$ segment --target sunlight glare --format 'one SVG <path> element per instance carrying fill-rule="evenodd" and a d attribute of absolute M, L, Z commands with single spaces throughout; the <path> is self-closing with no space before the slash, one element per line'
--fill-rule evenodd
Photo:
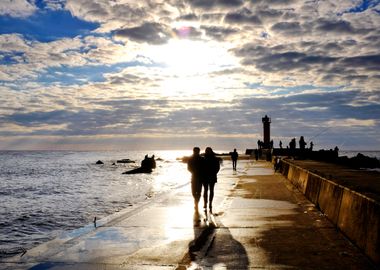
<path fill-rule="evenodd" d="M 148 53 L 151 58 L 160 63 L 162 63 L 169 69 L 172 74 L 183 75 L 191 75 L 212 72 L 222 69 L 226 67 L 235 65 L 236 63 L 234 58 L 229 54 L 227 49 L 222 46 L 206 42 L 189 40 L 171 40 L 167 45 L 158 46 Z"/>
<path fill-rule="evenodd" d="M 165 214 L 165 220 L 167 221 L 164 226 L 164 230 L 167 241 L 170 242 L 181 239 L 185 236 L 184 231 L 178 228 L 187 228 L 193 226 L 193 204 L 190 200 L 181 203 L 181 207 L 175 207 L 166 209 Z"/>

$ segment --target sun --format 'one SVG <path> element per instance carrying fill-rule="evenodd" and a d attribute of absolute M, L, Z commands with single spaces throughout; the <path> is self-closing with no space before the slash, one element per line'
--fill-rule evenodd
<path fill-rule="evenodd" d="M 182 39 L 174 39 L 163 45 L 151 46 L 146 52 L 146 56 L 154 63 L 158 66 L 157 73 L 160 79 L 156 83 L 157 86 L 154 91 L 160 96 L 175 99 L 195 99 L 225 98 L 230 91 L 220 90 L 231 84 L 225 81 L 228 76 L 224 76 L 220 80 L 220 76 L 216 79 L 215 72 L 231 69 L 238 66 L 238 60 L 229 52 L 229 48 L 220 43 L 209 41 Z"/>
<path fill-rule="evenodd" d="M 235 64 L 233 57 L 229 54 L 227 49 L 219 44 L 209 42 L 184 39 L 178 39 L 170 41 L 164 45 L 152 48 L 151 57 L 155 62 L 162 63 L 164 67 L 168 69 L 173 74 L 185 76 L 197 74 L 203 74 L 213 72 L 222 69 L 229 65 Z"/>

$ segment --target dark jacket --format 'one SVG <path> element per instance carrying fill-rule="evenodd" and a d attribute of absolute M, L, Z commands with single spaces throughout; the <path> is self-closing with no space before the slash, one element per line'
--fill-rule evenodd
<path fill-rule="evenodd" d="M 235 152 L 230 152 L 231 159 L 233 160 L 237 160 L 238 158 L 238 153 L 234 151 Z"/>
<path fill-rule="evenodd" d="M 194 156 L 194 155 L 190 157 L 188 161 L 187 166 L 188 171 L 190 171 L 192 175 L 192 179 L 197 180 L 202 180 L 202 179 L 204 175 L 204 158 L 199 155 Z"/>
<path fill-rule="evenodd" d="M 213 183 L 217 182 L 217 173 L 219 172 L 220 168 L 220 159 L 212 155 L 207 156 L 206 154 L 204 161 L 204 165 L 205 167 L 204 172 L 205 170 L 205 175 L 204 182 L 207 183 Z"/>

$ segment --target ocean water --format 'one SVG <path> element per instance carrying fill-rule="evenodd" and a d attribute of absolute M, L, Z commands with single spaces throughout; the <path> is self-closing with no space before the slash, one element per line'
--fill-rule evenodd
<path fill-rule="evenodd" d="M 28 249 L 54 238 L 63 232 L 84 226 L 93 222 L 94 217 L 101 218 L 150 199 L 158 194 L 178 187 L 189 182 L 190 176 L 186 169 L 186 165 L 175 158 L 191 154 L 191 151 L 114 152 L 24 151 L 0 151 L 0 256 L 6 256 L 7 251 L 15 250 L 21 247 Z M 145 154 L 154 155 L 157 159 L 157 167 L 152 174 L 123 175 L 122 172 L 139 166 Z M 136 164 L 120 164 L 112 165 L 116 160 L 124 158 L 135 160 Z M 105 165 L 96 165 L 96 160 L 102 160 Z"/>

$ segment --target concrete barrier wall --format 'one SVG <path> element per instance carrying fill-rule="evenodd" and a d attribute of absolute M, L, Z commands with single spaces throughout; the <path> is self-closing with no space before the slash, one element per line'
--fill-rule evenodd
<path fill-rule="evenodd" d="M 281 173 L 327 216 L 328 219 L 334 224 L 353 242 L 380 267 L 380 203 L 376 201 L 322 177 L 284 160 L 281 160 L 280 167 Z"/>
<path fill-rule="evenodd" d="M 338 224 L 338 220 L 341 203 L 344 188 L 332 182 L 328 181 L 321 181 L 320 190 L 318 200 L 318 205 L 320 209 L 327 217 L 331 221 L 335 224 Z"/>

